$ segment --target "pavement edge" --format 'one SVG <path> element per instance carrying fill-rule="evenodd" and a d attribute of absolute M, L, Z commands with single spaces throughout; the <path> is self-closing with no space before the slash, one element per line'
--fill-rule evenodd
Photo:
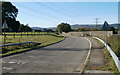
<path fill-rule="evenodd" d="M 83 74 L 86 66 L 87 66 L 88 62 L 90 58 L 91 51 L 92 47 L 92 45 L 91 41 L 87 38 L 84 38 L 89 42 L 90 46 L 88 54 L 84 63 L 81 71 L 80 70 L 80 74 Z"/>

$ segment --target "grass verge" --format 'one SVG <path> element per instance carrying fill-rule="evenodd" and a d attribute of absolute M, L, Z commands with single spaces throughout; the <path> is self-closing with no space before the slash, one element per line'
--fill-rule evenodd
<path fill-rule="evenodd" d="M 105 65 L 103 68 L 100 69 L 104 71 L 109 71 L 114 73 L 118 73 L 116 74 L 120 73 L 117 68 L 112 57 L 108 51 L 108 49 L 107 51 L 105 47 L 103 50 L 104 55 Z"/>
<path fill-rule="evenodd" d="M 103 43 L 96 39 L 96 40 L 100 45 L 101 43 L 102 48 L 103 46 L 104 48 L 102 52 L 104 54 L 105 66 L 101 68 L 100 69 L 100 70 L 105 71 L 107 71 L 112 72 L 117 74 L 120 73 L 117 68 L 117 66 L 116 66 L 112 57 L 108 51 L 105 47 Z"/>
<path fill-rule="evenodd" d="M 64 40 L 64 37 L 63 36 L 55 35 L 39 35 L 41 36 L 36 36 L 32 37 L 34 36 L 24 37 L 20 38 L 20 37 L 13 38 L 9 37 L 7 37 L 9 40 L 10 41 L 13 43 L 26 42 L 27 42 L 31 41 L 40 43 L 42 44 L 35 46 L 33 46 L 29 47 L 31 46 L 27 47 L 24 47 L 20 48 L 22 47 L 16 48 L 12 49 L 14 48 L 10 48 L 8 49 L 10 50 L 5 53 L 0 54 L 0 56 L 4 56 L 2 57 L 6 56 L 19 53 L 31 50 L 32 49 L 42 47 L 53 44 L 62 40 Z"/>

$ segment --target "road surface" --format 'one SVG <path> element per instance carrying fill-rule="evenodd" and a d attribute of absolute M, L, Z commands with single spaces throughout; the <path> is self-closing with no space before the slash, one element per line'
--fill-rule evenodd
<path fill-rule="evenodd" d="M 78 68 L 80 70 L 82 67 L 83 63 L 84 63 L 88 53 L 89 49 L 89 45 L 90 45 L 88 41 L 83 37 L 84 38 L 76 37 L 67 37 L 65 40 L 59 43 L 49 46 L 42 48 L 37 49 L 27 52 L 11 56 L 2 58 L 3 59 L 2 63 L 3 63 L 2 65 L 3 73 L 72 73 L 77 72 Z"/>

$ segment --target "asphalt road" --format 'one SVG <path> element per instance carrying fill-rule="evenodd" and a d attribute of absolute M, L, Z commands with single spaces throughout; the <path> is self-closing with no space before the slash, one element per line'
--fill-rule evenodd
<path fill-rule="evenodd" d="M 89 49 L 89 45 L 90 45 L 88 41 L 84 38 L 76 37 L 67 37 L 65 40 L 59 43 L 49 46 L 42 48 L 41 48 L 27 52 L 11 56 L 2 58 L 2 65 L 3 73 L 72 73 L 77 72 L 78 68 L 79 70 L 81 69 L 84 62 L 87 56 Z"/>

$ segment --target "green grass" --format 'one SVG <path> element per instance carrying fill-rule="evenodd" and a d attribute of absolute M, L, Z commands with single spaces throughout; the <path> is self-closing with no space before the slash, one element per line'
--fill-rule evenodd
<path fill-rule="evenodd" d="M 18 34 L 22 34 L 20 33 L 24 34 L 28 34 L 26 33 L 31 34 L 35 34 L 33 33 L 37 34 L 38 33 L 43 34 L 47 34 L 49 32 L 6 32 L 6 34 L 15 34 L 13 33 Z M 49 34 L 53 34 L 55 33 L 51 33 Z M 1 33 L 4 34 L 4 33 L 5 32 Z"/>
<path fill-rule="evenodd" d="M 115 73 L 120 73 L 117 68 L 115 64 L 113 59 L 108 51 L 108 49 L 107 51 L 104 47 L 103 54 L 104 52 L 105 65 L 103 68 L 100 69 L 104 71 L 109 71 Z"/>
<path fill-rule="evenodd" d="M 41 42 L 45 38 L 45 39 L 49 37 L 51 39 L 51 37 L 58 37 L 59 36 L 53 33 L 47 33 L 47 32 L 35 32 L 35 35 L 34 34 L 30 34 L 31 32 L 28 32 L 29 34 L 27 37 L 26 32 L 22 32 L 22 37 L 21 37 L 21 33 L 15 33 L 15 37 L 14 37 L 14 33 L 11 33 L 11 32 L 8 33 L 7 31 L 6 36 L 8 38 L 6 39 L 6 44 L 8 44 L 8 43 L 20 43 L 20 42 L 28 42 L 28 41 L 33 41 L 33 42 Z M 3 40 L 4 40 L 4 36 L 2 36 L 2 45 L 4 41 Z M 40 40 L 39 38 L 41 38 Z M 33 33 L 33 32 L 32 32 Z M 9 34 L 9 35 L 8 35 Z M 1 37 L 0 37 L 1 38 Z M 49 41 L 49 40 L 48 41 Z"/>
<path fill-rule="evenodd" d="M 53 33 L 42 33 L 44 32 L 40 33 L 40 35 L 34 35 L 36 36 L 31 35 L 27 36 L 25 35 L 21 37 L 20 35 L 15 36 L 15 38 L 12 36 L 7 36 L 6 44 L 13 43 L 29 42 L 32 41 L 33 42 L 37 42 L 42 44 L 36 46 L 34 45 L 28 46 L 30 45 L 24 45 L 21 47 L 22 46 L 17 46 L 16 48 L 16 46 L 5 48 L 3 52 L 5 53 L 1 54 L 0 55 L 7 55 L 13 53 L 24 51 L 29 50 L 34 48 L 48 45 L 62 40 L 64 39 L 64 37 L 57 35 Z M 2 37 L 2 42 L 4 39 L 3 40 L 4 36 L 2 36 Z M 13 34 L 11 33 L 10 33 L 8 34 Z"/>

